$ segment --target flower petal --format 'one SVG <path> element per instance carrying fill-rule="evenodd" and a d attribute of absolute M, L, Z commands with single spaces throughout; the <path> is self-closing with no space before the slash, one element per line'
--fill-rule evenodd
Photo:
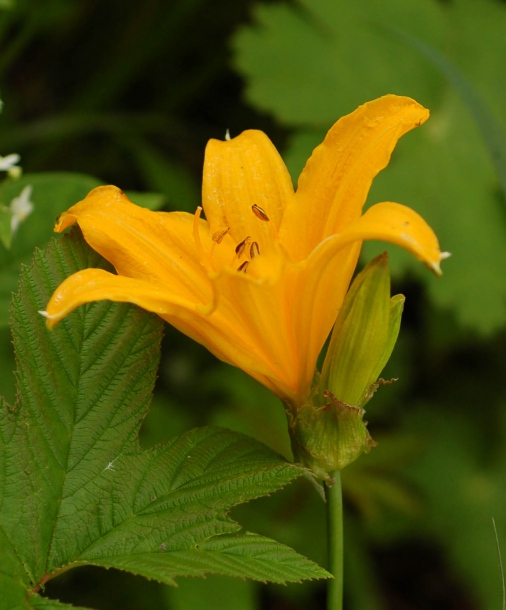
<path fill-rule="evenodd" d="M 181 212 L 167 213 L 151 211 L 133 204 L 120 189 L 113 186 L 104 186 L 93 189 L 86 198 L 61 215 L 55 229 L 58 233 L 77 222 L 90 246 L 113 264 L 118 274 L 147 281 L 162 287 L 168 284 L 173 292 L 188 300 L 208 304 L 212 299 L 212 289 L 194 238 L 195 219 L 193 215 Z M 197 220 L 201 239 L 205 239 L 208 234 L 207 222 Z"/>
<path fill-rule="evenodd" d="M 185 300 L 176 292 L 161 289 L 157 286 L 142 280 L 115 275 L 101 269 L 86 269 L 70 276 L 60 284 L 50 299 L 45 312 L 41 312 L 47 320 L 48 327 L 52 328 L 62 319 L 78 307 L 84 304 L 96 301 L 105 300 L 133 303 L 149 311 L 162 315 L 179 315 L 183 310 L 198 311 L 198 306 L 193 302 Z"/>
<path fill-rule="evenodd" d="M 293 375 L 295 369 L 285 357 L 278 363 L 280 353 L 285 355 L 286 332 L 275 333 L 276 338 L 272 351 L 264 339 L 274 326 L 282 323 L 274 306 L 279 296 L 279 287 L 256 281 L 243 274 L 227 269 L 215 280 L 222 292 L 214 305 L 206 308 L 184 299 L 177 291 L 171 291 L 169 286 L 164 289 L 147 281 L 112 274 L 100 269 L 87 269 L 71 275 L 56 289 L 47 306 L 46 311 L 40 312 L 46 319 L 47 326 L 51 328 L 81 305 L 102 300 L 132 303 L 158 315 L 179 330 L 203 345 L 220 359 L 242 369 L 278 394 L 293 399 L 293 386 L 297 386 L 297 381 Z M 243 309 L 237 307 L 236 299 L 246 298 L 250 306 Z M 261 314 L 260 318 L 251 320 L 248 315 L 253 310 Z"/>
<path fill-rule="evenodd" d="M 334 251 L 322 249 L 321 256 L 316 255 L 319 249 L 308 259 L 299 264 L 287 263 L 284 281 L 290 287 L 287 298 L 293 337 L 292 341 L 294 352 L 299 355 L 295 369 L 299 377 L 297 399 L 294 404 L 301 404 L 306 398 L 310 388 L 319 354 L 331 330 L 343 301 L 356 266 L 362 243 L 354 243 L 340 249 L 337 256 Z"/>
<path fill-rule="evenodd" d="M 306 261 L 300 264 L 294 264 L 279 255 L 276 268 L 270 270 L 267 281 L 265 274 L 258 274 L 262 279 L 255 278 L 255 259 L 245 275 L 225 270 L 213 279 L 218 301 L 208 320 L 222 320 L 217 326 L 228 327 L 227 342 L 234 335 L 248 349 L 245 355 L 221 358 L 232 362 L 271 389 L 284 400 L 292 404 L 301 404 L 307 398 L 313 377 L 317 358 L 331 329 L 353 273 L 360 249 L 360 243 L 348 247 L 348 251 L 344 256 L 334 257 L 330 260 L 315 257 L 313 266 Z M 245 357 L 253 361 L 246 364 Z"/>
<path fill-rule="evenodd" d="M 400 246 L 409 251 L 437 275 L 441 275 L 440 261 L 447 257 L 447 253 L 441 253 L 436 235 L 430 227 L 421 216 L 409 207 L 394 202 L 384 202 L 375 205 L 368 209 L 365 214 L 349 226 L 339 235 L 328 240 L 331 248 L 337 250 L 356 241 L 371 240 L 379 240 L 389 242 Z"/>
<path fill-rule="evenodd" d="M 432 230 L 418 214 L 409 208 L 399 204 L 387 202 L 375 205 L 339 235 L 331 236 L 316 248 L 306 260 L 298 264 L 287 263 L 283 275 L 283 286 L 289 296 L 285 296 L 285 316 L 288 318 L 293 352 L 298 355 L 298 360 L 292 359 L 292 365 L 298 376 L 298 400 L 304 400 L 303 389 L 309 389 L 316 361 L 325 341 L 329 334 L 342 304 L 355 269 L 363 240 L 377 239 L 397 244 L 411 252 L 439 275 L 439 262 L 446 256 L 440 253 L 437 239 Z M 296 295 L 297 302 L 293 302 L 289 295 Z"/>
<path fill-rule="evenodd" d="M 262 131 L 248 130 L 237 137 L 227 141 L 210 140 L 206 148 L 203 179 L 203 208 L 210 225 L 211 235 L 228 227 L 235 242 L 239 243 L 248 236 L 259 244 L 261 253 L 267 253 L 280 225 L 282 216 L 287 203 L 293 196 L 293 186 L 284 162 L 268 137 Z M 251 210 L 257 205 L 265 214 L 269 221 L 263 220 Z"/>
<path fill-rule="evenodd" d="M 292 399 L 298 393 L 299 377 L 299 354 L 294 348 L 291 311 L 293 308 L 285 274 L 283 270 L 269 281 L 254 279 L 249 273 L 243 274 L 224 269 L 213 281 L 218 296 L 216 306 L 209 318 L 223 328 L 228 328 L 227 341 L 237 341 L 247 349 L 240 356 L 236 347 L 234 357 L 221 358 L 232 362 L 273 390 L 277 395 Z M 250 361 L 246 365 L 246 358 Z"/>
<path fill-rule="evenodd" d="M 322 144 L 315 149 L 300 176 L 297 193 L 285 212 L 280 232 L 281 241 L 294 260 L 303 260 L 318 244 L 331 235 L 341 232 L 360 215 L 373 179 L 387 164 L 398 139 L 408 131 L 421 124 L 428 118 L 429 112 L 411 98 L 388 95 L 362 105 L 350 114 L 342 118 L 331 128 Z"/>

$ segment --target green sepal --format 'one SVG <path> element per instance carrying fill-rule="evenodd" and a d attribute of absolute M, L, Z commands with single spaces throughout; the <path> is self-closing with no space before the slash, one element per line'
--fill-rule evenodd
<path fill-rule="evenodd" d="M 398 294 L 390 298 L 390 312 L 386 339 L 382 355 L 378 360 L 377 365 L 371 376 L 373 379 L 377 379 L 389 360 L 395 346 L 399 334 L 405 299 L 404 295 Z"/>
<path fill-rule="evenodd" d="M 292 442 L 292 448 L 296 460 L 301 462 L 311 470 L 318 479 L 329 480 L 329 472 L 342 469 L 355 460 L 364 452 L 369 452 L 372 447 L 376 445 L 368 432 L 366 424 L 363 419 L 365 413 L 364 409 L 341 402 L 331 393 L 327 391 L 324 395 L 324 404 L 318 404 L 310 400 L 298 410 L 297 414 L 293 419 L 290 431 Z"/>

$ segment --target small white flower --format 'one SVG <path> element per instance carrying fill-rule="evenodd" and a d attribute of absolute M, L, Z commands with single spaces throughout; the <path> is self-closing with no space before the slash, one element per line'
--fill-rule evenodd
<path fill-rule="evenodd" d="M 20 160 L 20 155 L 15 153 L 8 155 L 4 157 L 0 156 L 0 171 L 8 171 L 12 169 L 14 165 L 16 165 Z"/>
<path fill-rule="evenodd" d="M 21 191 L 20 195 L 12 200 L 10 204 L 10 210 L 12 214 L 11 223 L 11 234 L 15 233 L 20 223 L 24 221 L 33 210 L 33 204 L 30 200 L 32 193 L 33 187 L 30 184 Z"/>

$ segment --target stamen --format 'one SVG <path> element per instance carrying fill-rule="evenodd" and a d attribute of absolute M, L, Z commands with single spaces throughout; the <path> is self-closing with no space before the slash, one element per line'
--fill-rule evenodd
<path fill-rule="evenodd" d="M 212 241 L 218 244 L 220 244 L 224 238 L 226 234 L 230 231 L 230 227 L 226 227 L 226 228 L 215 232 L 212 237 Z"/>
<path fill-rule="evenodd" d="M 260 254 L 258 242 L 255 241 L 251 243 L 250 250 L 250 258 L 252 259 L 259 255 Z"/>
<path fill-rule="evenodd" d="M 230 141 L 231 139 L 230 132 L 228 128 L 226 130 L 225 137 L 225 141 Z"/>
<path fill-rule="evenodd" d="M 263 221 L 268 222 L 269 218 L 266 213 L 261 207 L 256 204 L 252 205 L 252 210 L 255 215 L 258 218 Z"/>
<path fill-rule="evenodd" d="M 251 238 L 250 236 L 247 236 L 244 240 L 237 245 L 235 249 L 235 252 L 238 258 L 240 258 L 245 249 L 247 244 Z"/>
<path fill-rule="evenodd" d="M 245 261 L 238 267 L 237 271 L 242 272 L 246 272 L 249 262 L 250 261 Z"/>

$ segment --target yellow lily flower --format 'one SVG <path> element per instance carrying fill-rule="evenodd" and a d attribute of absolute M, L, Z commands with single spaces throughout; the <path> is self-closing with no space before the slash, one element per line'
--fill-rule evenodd
<path fill-rule="evenodd" d="M 50 328 L 77 307 L 88 302 L 105 299 L 133 303 L 156 314 L 209 349 L 217 358 L 239 367 L 276 393 L 291 408 L 296 409 L 308 396 L 318 356 L 339 311 L 357 263 L 363 239 L 380 239 L 403 246 L 439 275 L 440 252 L 436 236 L 422 218 L 411 209 L 396 203 L 380 202 L 361 214 L 373 177 L 386 166 L 398 138 L 427 119 L 430 113 L 412 99 L 389 95 L 367 103 L 341 119 L 332 127 L 321 145 L 316 148 L 300 176 L 296 193 L 281 157 L 263 132 L 250 130 L 225 141 L 210 140 L 206 149 L 203 179 L 203 207 L 206 219 L 201 218 L 201 208 L 196 214 L 155 212 L 133 205 L 119 188 L 111 186 L 99 187 L 60 216 L 55 229 L 59 233 L 77 221 L 88 244 L 114 265 L 117 275 L 96 269 L 86 269 L 71 276 L 58 287 L 43 313 Z"/>

